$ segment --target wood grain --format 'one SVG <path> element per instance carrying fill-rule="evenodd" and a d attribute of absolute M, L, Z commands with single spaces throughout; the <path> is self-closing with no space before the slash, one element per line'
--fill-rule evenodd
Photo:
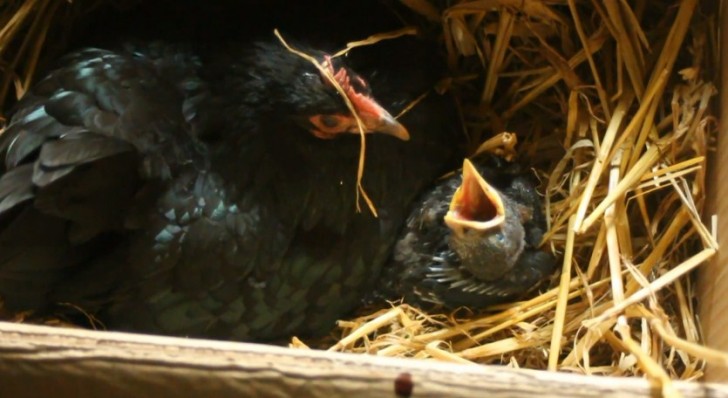
<path fill-rule="evenodd" d="M 17 398 L 29 396 L 78 397 L 189 397 L 194 396 L 217 397 L 397 397 L 395 386 L 402 396 L 411 391 L 412 397 L 629 397 L 646 397 L 660 395 L 646 380 L 633 378 L 587 377 L 573 374 L 511 369 L 495 366 L 464 365 L 306 350 L 296 350 L 272 346 L 45 327 L 0 322 L 0 396 Z M 676 388 L 686 397 L 728 397 L 728 385 L 676 382 Z"/>
<path fill-rule="evenodd" d="M 707 191 L 707 210 L 703 220 L 710 226 L 712 216 L 717 215 L 716 225 L 718 242 L 721 248 L 711 262 L 699 268 L 699 283 L 698 287 L 700 318 L 706 346 L 728 352 L 728 297 L 725 292 L 728 291 L 728 251 L 724 250 L 728 247 L 728 203 L 725 199 L 728 195 L 728 166 L 728 97 L 728 68 L 719 68 L 720 78 L 719 87 L 720 103 L 719 133 L 717 137 L 717 151 L 713 152 L 708 164 Z M 728 367 L 709 364 L 706 370 L 706 380 L 717 382 L 728 382 Z M 721 44 L 720 65 L 728 65 L 728 45 Z M 728 7 L 720 7 L 720 26 L 728 26 Z M 720 43 L 728 43 L 728 29 L 720 29 Z M 709 0 L 703 5 L 714 11 L 718 10 L 717 1 Z"/>

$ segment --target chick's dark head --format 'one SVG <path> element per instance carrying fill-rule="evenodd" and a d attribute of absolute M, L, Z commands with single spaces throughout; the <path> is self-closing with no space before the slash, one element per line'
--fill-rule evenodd
<path fill-rule="evenodd" d="M 252 55 L 255 67 L 247 70 L 248 79 L 242 92 L 250 93 L 247 100 L 262 108 L 281 116 L 285 114 L 314 136 L 321 139 L 331 139 L 343 134 L 360 134 L 359 120 L 364 133 L 380 133 L 390 135 L 405 141 L 409 139 L 409 132 L 375 99 L 367 81 L 354 71 L 345 65 L 341 57 L 334 57 L 322 51 L 299 47 L 300 51 L 316 59 L 321 68 L 317 67 L 313 62 L 291 51 L 278 42 L 261 42 L 256 45 Z M 359 119 L 350 111 L 347 100 L 354 109 Z"/>
<path fill-rule="evenodd" d="M 525 210 L 492 186 L 484 179 L 472 163 L 465 159 L 462 171 L 462 183 L 453 196 L 449 210 L 444 219 L 451 231 L 450 246 L 459 254 L 463 266 L 478 279 L 487 281 L 497 279 L 513 268 L 526 245 L 523 219 Z"/>

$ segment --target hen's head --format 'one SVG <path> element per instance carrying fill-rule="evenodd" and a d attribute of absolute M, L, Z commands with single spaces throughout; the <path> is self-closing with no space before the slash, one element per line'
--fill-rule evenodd
<path fill-rule="evenodd" d="M 253 86 L 248 88 L 252 101 L 269 106 L 271 111 L 279 115 L 286 114 L 290 116 L 301 126 L 315 137 L 323 139 L 331 139 L 343 134 L 360 134 L 359 124 L 332 79 L 337 83 L 355 110 L 365 133 L 380 133 L 390 135 L 403 140 L 409 140 L 409 133 L 374 97 L 366 80 L 344 64 L 345 60 L 340 57 L 335 57 L 320 51 L 299 47 L 305 53 L 315 58 L 322 67 L 323 71 L 308 60 L 286 49 L 280 42 L 270 42 L 258 43 L 253 54 L 253 66 L 246 72 L 249 76 L 248 84 Z"/>

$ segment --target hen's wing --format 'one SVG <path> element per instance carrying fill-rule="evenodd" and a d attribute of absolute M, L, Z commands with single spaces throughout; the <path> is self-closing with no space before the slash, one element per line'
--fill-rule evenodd
<path fill-rule="evenodd" d="M 0 137 L 0 160 L 2 164 L 0 182 L 0 293 L 9 308 L 40 308 L 49 301 L 54 287 L 60 279 L 81 271 L 81 266 L 89 257 L 111 250 L 113 245 L 106 237 L 127 228 L 130 214 L 153 200 L 159 187 L 183 164 L 202 161 L 184 115 L 185 87 L 193 86 L 195 61 L 192 57 L 172 59 L 162 52 L 153 57 L 131 52 L 115 52 L 87 48 L 66 57 L 62 67 L 49 74 L 21 99 L 9 124 Z M 98 279 L 98 291 L 108 289 L 103 280 Z M 113 278 L 113 273 L 107 271 L 106 278 Z"/>

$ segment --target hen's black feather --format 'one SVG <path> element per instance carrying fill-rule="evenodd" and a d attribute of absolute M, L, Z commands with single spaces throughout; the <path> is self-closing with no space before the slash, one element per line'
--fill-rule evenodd
<path fill-rule="evenodd" d="M 322 84 L 315 67 L 275 43 L 211 48 L 156 43 L 115 52 L 97 49 L 82 50 L 66 57 L 60 68 L 47 74 L 19 103 L 6 131 L 0 136 L 0 157 L 4 168 L 0 183 L 0 293 L 9 309 L 54 310 L 59 303 L 71 303 L 97 315 L 111 329 L 243 340 L 269 340 L 293 334 L 319 334 L 328 330 L 336 319 L 354 307 L 378 278 L 409 205 L 417 191 L 447 168 L 459 133 L 450 100 L 433 93 L 400 121 L 409 128 L 412 138 L 408 143 L 380 135 L 368 135 L 364 184 L 378 209 L 380 217 L 355 212 L 355 182 L 360 139 L 352 134 L 332 140 L 317 139 L 299 126 L 299 116 L 328 112 L 346 112 L 344 101 Z M 408 102 L 430 88 L 437 77 L 413 63 L 406 69 L 387 70 L 386 61 L 369 82 L 375 97 L 395 115 Z M 396 88 L 398 79 L 407 79 L 414 69 L 420 82 Z M 379 87 L 377 81 L 391 81 L 394 87 Z M 378 90 L 393 97 L 378 97 Z"/>

